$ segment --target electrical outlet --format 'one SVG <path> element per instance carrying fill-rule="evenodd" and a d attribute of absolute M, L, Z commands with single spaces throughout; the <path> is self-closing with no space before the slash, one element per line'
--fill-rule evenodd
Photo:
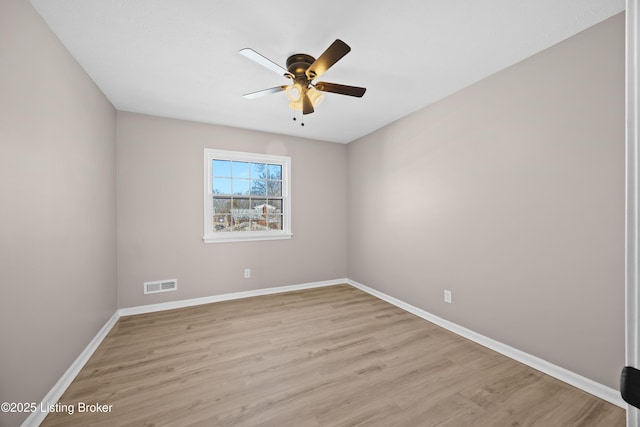
<path fill-rule="evenodd" d="M 444 302 L 447 303 L 451 304 L 452 302 L 452 292 L 449 290 L 444 290 Z"/>
<path fill-rule="evenodd" d="M 251 269 L 248 268 L 244 270 L 244 278 L 247 279 L 251 277 Z"/>

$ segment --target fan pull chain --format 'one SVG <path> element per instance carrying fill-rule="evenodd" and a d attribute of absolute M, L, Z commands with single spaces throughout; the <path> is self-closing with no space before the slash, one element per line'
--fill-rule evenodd
<path fill-rule="evenodd" d="M 296 116 L 295 118 L 296 110 L 294 110 L 294 114 L 293 121 L 297 121 L 297 120 Z M 301 126 L 304 126 L 304 122 L 302 120 L 301 122 Z"/>

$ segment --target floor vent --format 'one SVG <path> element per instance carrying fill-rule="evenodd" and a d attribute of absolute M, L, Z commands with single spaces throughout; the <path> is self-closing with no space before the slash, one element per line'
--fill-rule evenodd
<path fill-rule="evenodd" d="M 173 291 L 177 290 L 177 279 L 172 279 L 168 280 L 165 280 L 149 282 L 144 282 L 144 294 L 151 294 L 156 293 Z"/>

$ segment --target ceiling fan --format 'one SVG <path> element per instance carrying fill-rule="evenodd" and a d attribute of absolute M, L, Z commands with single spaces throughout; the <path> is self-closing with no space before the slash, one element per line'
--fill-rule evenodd
<path fill-rule="evenodd" d="M 291 80 L 291 84 L 279 86 L 242 95 L 249 100 L 269 94 L 285 91 L 289 99 L 291 108 L 302 111 L 304 115 L 314 113 L 314 106 L 318 105 L 322 98 L 321 92 L 328 92 L 362 98 L 367 88 L 324 82 L 313 82 L 350 51 L 350 47 L 340 39 L 336 39 L 317 59 L 307 54 L 293 54 L 286 61 L 287 70 L 250 48 L 241 49 L 239 53 L 265 67 Z"/>

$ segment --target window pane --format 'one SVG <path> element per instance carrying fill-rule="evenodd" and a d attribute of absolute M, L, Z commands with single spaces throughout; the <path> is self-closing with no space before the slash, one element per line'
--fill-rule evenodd
<path fill-rule="evenodd" d="M 229 198 L 214 198 L 213 203 L 213 213 L 215 214 L 226 213 L 230 213 L 231 205 L 231 199 Z"/>
<path fill-rule="evenodd" d="M 253 179 L 265 179 L 267 173 L 266 168 L 266 164 L 255 163 L 251 163 L 251 168 L 250 172 L 252 180 Z"/>
<path fill-rule="evenodd" d="M 236 179 L 235 176 L 232 180 L 232 186 L 233 194 L 236 195 L 248 195 L 249 193 L 249 180 L 247 179 Z"/>
<path fill-rule="evenodd" d="M 269 214 L 271 215 L 268 215 L 268 228 L 274 230 L 282 230 L 282 215 L 273 214 Z"/>
<path fill-rule="evenodd" d="M 266 222 L 266 218 L 262 218 L 262 219 L 252 221 L 252 231 L 266 231 L 267 229 Z"/>
<path fill-rule="evenodd" d="M 268 201 L 268 204 L 274 207 L 273 212 L 274 213 L 282 213 L 282 200 L 276 199 L 272 199 Z"/>
<path fill-rule="evenodd" d="M 282 181 L 267 181 L 267 196 L 272 197 L 277 197 L 282 196 Z"/>
<path fill-rule="evenodd" d="M 269 164 L 268 167 L 268 179 L 281 180 L 282 178 L 282 167 L 281 165 L 277 165 Z"/>
<path fill-rule="evenodd" d="M 251 231 L 251 220 L 249 217 L 245 216 L 234 216 L 233 221 L 233 231 Z"/>
<path fill-rule="evenodd" d="M 233 200 L 233 208 L 236 209 L 250 209 L 250 206 L 249 199 L 239 199 L 237 198 Z"/>
<path fill-rule="evenodd" d="M 231 162 L 226 160 L 218 160 L 214 159 L 212 167 L 213 168 L 212 173 L 213 176 L 224 177 L 231 177 Z"/>
<path fill-rule="evenodd" d="M 213 194 L 231 194 L 231 179 L 227 178 L 214 178 L 213 181 Z"/>
<path fill-rule="evenodd" d="M 260 180 L 252 180 L 251 183 L 251 195 L 264 196 L 266 196 L 266 182 L 268 181 Z"/>
<path fill-rule="evenodd" d="M 214 232 L 225 232 L 232 231 L 230 226 L 231 224 L 231 219 L 229 215 L 213 215 L 213 228 Z"/>
<path fill-rule="evenodd" d="M 232 165 L 232 176 L 235 178 L 249 178 L 249 163 L 247 162 L 233 162 Z"/>
<path fill-rule="evenodd" d="M 267 204 L 267 200 L 265 199 L 252 199 L 251 202 L 251 209 L 253 209 L 259 211 L 261 214 L 262 212 L 263 206 Z"/>

